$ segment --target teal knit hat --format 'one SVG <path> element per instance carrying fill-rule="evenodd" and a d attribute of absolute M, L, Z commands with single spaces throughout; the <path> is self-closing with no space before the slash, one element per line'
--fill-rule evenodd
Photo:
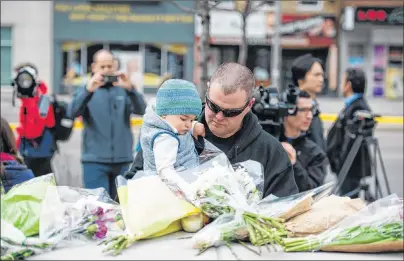
<path fill-rule="evenodd" d="M 179 79 L 169 79 L 162 84 L 157 93 L 156 102 L 156 112 L 159 116 L 168 115 L 194 115 L 199 116 L 201 112 L 202 108 L 202 102 L 196 87 L 193 83 L 185 80 Z"/>

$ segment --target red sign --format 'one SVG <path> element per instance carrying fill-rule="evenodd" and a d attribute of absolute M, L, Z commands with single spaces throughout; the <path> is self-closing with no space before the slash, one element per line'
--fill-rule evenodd
<path fill-rule="evenodd" d="M 356 12 L 355 21 L 359 23 L 369 23 L 385 25 L 403 25 L 404 21 L 404 11 L 403 7 L 391 8 L 393 7 L 357 7 Z"/>
<path fill-rule="evenodd" d="M 373 21 L 371 22 L 377 21 L 384 22 L 387 18 L 387 13 L 383 10 L 378 10 L 370 9 L 368 10 L 359 10 L 357 13 L 357 17 L 358 21 Z"/>

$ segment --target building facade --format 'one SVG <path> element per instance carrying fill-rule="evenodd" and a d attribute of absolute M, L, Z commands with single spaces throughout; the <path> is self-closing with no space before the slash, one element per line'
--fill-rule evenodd
<path fill-rule="evenodd" d="M 75 1 L 1 1 L 1 86 L 9 86 L 13 76 L 13 68 L 18 64 L 24 62 L 31 62 L 37 65 L 41 78 L 47 82 L 53 91 L 57 93 L 71 93 L 76 88 L 86 83 L 91 75 L 91 64 L 94 53 L 103 48 L 111 50 L 120 61 L 120 70 L 128 73 L 136 86 L 147 93 L 155 93 L 162 77 L 166 72 L 178 78 L 192 79 L 193 69 L 194 23 L 194 15 L 185 13 L 168 1 L 145 0 L 141 1 L 94 1 L 77 0 Z M 185 7 L 193 7 L 196 3 L 192 0 L 179 2 Z"/>
<path fill-rule="evenodd" d="M 91 64 L 94 53 L 103 48 L 111 50 L 120 61 L 120 70 L 128 73 L 135 85 L 146 93 L 155 93 L 162 77 L 166 72 L 178 78 L 192 79 L 193 63 L 194 28 L 194 16 L 183 12 L 168 1 L 139 1 L 55 1 L 53 7 L 54 11 L 53 20 L 53 48 L 54 78 L 55 86 L 61 86 L 59 92 L 69 92 L 73 88 L 86 82 L 91 74 Z M 187 7 L 194 7 L 195 1 L 181 1 L 181 5 Z"/>
<path fill-rule="evenodd" d="M 337 87 L 338 63 L 337 38 L 338 29 L 339 1 L 281 1 L 282 10 L 281 43 L 282 51 L 281 85 L 282 90 L 290 81 L 291 76 L 290 72 L 291 62 L 297 57 L 309 52 L 322 60 L 327 74 L 327 80 L 324 86 L 324 94 L 330 90 L 335 91 Z M 275 16 L 273 3 L 266 5 L 250 15 L 247 19 L 248 58 L 246 64 L 253 71 L 258 81 L 266 84 L 270 83 L 271 67 L 271 45 L 274 34 Z M 221 63 L 229 61 L 237 61 L 239 45 L 242 37 L 242 19 L 239 13 L 219 10 L 211 10 L 211 40 L 210 73 Z M 196 19 L 196 43 L 201 35 L 201 27 L 200 20 Z M 227 9 L 236 7 L 232 0 L 218 7 Z M 198 76 L 196 72 L 194 80 L 198 82 Z M 261 1 L 252 1 L 257 6 Z M 198 67 L 194 70 L 198 72 Z"/>
<path fill-rule="evenodd" d="M 404 11 L 402 1 L 343 1 L 344 13 L 344 20 L 339 40 L 339 44 L 341 48 L 341 68 L 354 67 L 359 67 L 365 70 L 367 77 L 367 96 L 380 97 L 385 97 L 391 99 L 402 99 L 403 95 L 403 39 Z"/>
<path fill-rule="evenodd" d="M 1 87 L 9 87 L 13 77 L 13 70 L 18 64 L 26 62 L 32 62 L 38 67 L 40 78 L 50 85 L 53 81 L 52 58 L 52 53 L 53 49 L 52 42 L 53 37 L 52 22 L 52 1 L 1 1 Z"/>

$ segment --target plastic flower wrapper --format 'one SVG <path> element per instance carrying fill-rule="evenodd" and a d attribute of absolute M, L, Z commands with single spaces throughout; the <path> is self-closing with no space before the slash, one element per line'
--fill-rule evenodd
<path fill-rule="evenodd" d="M 37 255 L 46 251 L 52 250 L 56 246 L 56 241 L 54 240 L 43 241 L 36 237 L 26 237 L 22 231 L 16 228 L 10 223 L 2 219 L 1 222 L 1 260 L 22 260 L 28 257 L 33 255 Z"/>
<path fill-rule="evenodd" d="M 347 217 L 330 229 L 319 235 L 302 238 L 284 239 L 283 241 L 284 251 L 289 252 L 318 251 L 361 252 L 391 252 L 404 250 L 403 219 L 403 201 L 394 194 L 378 200 L 356 213 Z"/>
<path fill-rule="evenodd" d="M 329 195 L 330 195 L 335 184 L 333 181 L 324 185 L 314 189 L 289 196 L 280 198 L 271 195 L 261 200 L 257 203 L 254 206 L 258 213 L 265 216 L 282 218 L 286 221 L 311 209 L 312 204 L 317 201 Z"/>
<path fill-rule="evenodd" d="M 84 189 L 65 186 L 60 186 L 48 189 L 46 196 L 43 202 L 41 210 L 40 229 L 40 239 L 47 240 L 56 237 L 60 237 L 66 240 L 83 240 L 102 239 L 106 237 L 108 233 L 120 233 L 124 227 L 118 223 L 122 221 L 119 205 L 111 199 L 103 188 L 93 189 Z"/>
<path fill-rule="evenodd" d="M 238 235 L 242 230 L 250 242 L 255 245 L 263 245 L 277 243 L 281 243 L 280 238 L 287 235 L 286 234 L 282 219 L 267 217 L 257 214 L 255 210 L 251 205 L 251 201 L 255 202 L 260 198 L 257 187 L 255 184 L 256 179 L 249 173 L 243 169 L 233 168 L 227 158 L 224 154 L 220 154 L 199 166 L 195 171 L 186 173 L 182 172 L 180 174 L 184 179 L 188 178 L 189 186 L 188 191 L 194 191 L 193 197 L 186 194 L 187 198 L 205 214 L 213 219 L 219 219 L 220 229 L 210 229 L 212 225 L 214 228 L 216 223 L 210 224 L 195 235 L 198 242 L 195 246 L 200 247 L 202 252 L 209 247 L 224 244 L 228 245 L 229 242 L 240 238 Z M 235 221 L 224 222 L 220 219 L 224 216 L 228 216 L 233 217 Z M 242 174 L 236 172 L 238 171 L 243 172 Z"/>
<path fill-rule="evenodd" d="M 252 245 L 256 246 L 279 245 L 282 243 L 282 238 L 286 236 L 287 234 L 281 219 L 271 218 L 260 216 L 251 212 L 243 211 L 239 211 L 234 214 L 224 214 L 220 216 L 211 223 L 195 234 L 193 238 L 193 247 L 199 249 L 200 253 L 203 252 L 210 247 L 217 247 L 223 245 L 227 245 L 230 249 L 230 242 L 238 242 L 250 250 L 256 253 L 255 250 L 250 249 L 247 245 L 242 242 L 246 241 L 251 242 Z"/>
<path fill-rule="evenodd" d="M 249 204 L 256 203 L 261 200 L 263 196 L 264 182 L 264 170 L 262 165 L 258 162 L 251 160 L 246 161 L 232 165 L 234 172 L 234 176 L 239 184 L 240 190 L 244 193 Z"/>
<path fill-rule="evenodd" d="M 143 172 L 136 174 L 133 179 L 127 181 L 120 177 L 117 180 L 117 189 L 122 213 L 125 225 L 125 231 L 116 236 L 109 237 L 101 243 L 107 246 L 102 252 L 109 252 L 116 255 L 140 240 L 160 237 L 178 231 L 182 229 L 181 222 L 182 219 L 196 214 L 201 214 L 200 210 L 181 197 L 176 196 L 170 188 L 156 175 L 150 175 Z"/>
<path fill-rule="evenodd" d="M 1 218 L 10 223 L 23 232 L 25 236 L 33 236 L 39 234 L 40 224 L 40 214 L 42 201 L 45 197 L 46 192 L 49 187 L 55 187 L 56 183 L 55 177 L 52 173 L 44 176 L 34 178 L 13 187 L 7 193 L 1 197 Z"/>
<path fill-rule="evenodd" d="M 202 252 L 211 247 L 218 247 L 229 243 L 235 241 L 240 241 L 248 239 L 249 235 L 248 230 L 246 224 L 244 220 L 240 215 L 230 214 L 223 214 L 207 226 L 194 235 L 192 239 L 193 245 L 194 248 L 198 249 Z"/>

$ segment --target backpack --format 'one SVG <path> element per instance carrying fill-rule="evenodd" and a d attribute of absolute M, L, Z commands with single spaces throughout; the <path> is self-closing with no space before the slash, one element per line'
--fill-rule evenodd
<path fill-rule="evenodd" d="M 73 128 L 74 124 L 74 120 L 67 116 L 67 103 L 62 101 L 57 100 L 55 94 L 54 97 L 52 104 L 54 112 L 55 117 L 54 136 L 56 141 L 66 141 L 70 138 Z"/>

